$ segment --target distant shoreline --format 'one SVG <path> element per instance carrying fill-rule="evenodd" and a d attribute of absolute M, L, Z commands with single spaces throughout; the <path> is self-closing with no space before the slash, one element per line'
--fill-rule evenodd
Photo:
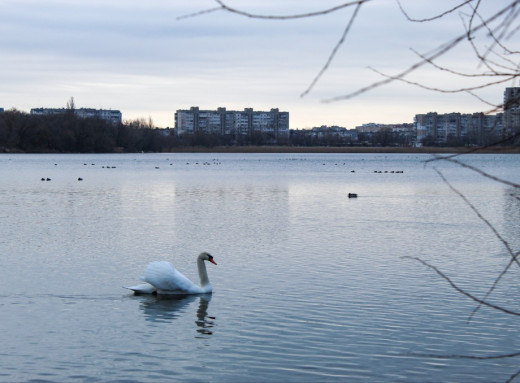
<path fill-rule="evenodd" d="M 423 147 L 417 148 L 407 147 L 323 147 L 319 146 L 311 147 L 279 146 L 217 146 L 212 148 L 204 147 L 187 147 L 177 148 L 169 152 L 172 153 L 361 153 L 385 153 L 389 154 L 393 153 L 428 154 L 452 154 L 465 153 L 488 154 L 520 154 L 520 146 L 500 147 L 492 147 L 483 149 L 479 148 L 453 147 Z"/>
<path fill-rule="evenodd" d="M 334 153 L 371 154 L 369 153 L 393 154 L 457 154 L 471 153 L 480 154 L 520 154 L 520 146 L 495 147 L 483 148 L 453 147 L 352 147 L 312 146 L 307 147 L 291 146 L 224 146 L 206 147 L 200 146 L 178 147 L 162 153 L 272 153 L 315 153 L 319 154 Z M 40 152 L 25 152 L 20 150 L 0 148 L 0 153 L 9 154 L 19 153 L 44 154 L 61 153 L 52 151 Z M 90 152 L 64 152 L 61 154 L 95 154 Z M 133 153 L 121 151 L 118 147 L 112 154 L 125 153 Z"/>

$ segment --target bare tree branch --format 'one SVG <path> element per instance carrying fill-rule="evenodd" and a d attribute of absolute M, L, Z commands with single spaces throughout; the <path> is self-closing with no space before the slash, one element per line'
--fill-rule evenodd
<path fill-rule="evenodd" d="M 520 9 L 515 9 L 515 8 L 517 4 L 515 4 L 511 9 L 509 15 L 505 17 L 503 23 L 501 23 L 497 29 L 498 30 L 499 28 L 504 30 L 500 33 L 500 38 L 504 38 L 508 39 L 512 37 L 514 33 L 518 30 L 518 27 L 510 31 L 510 29 L 514 21 L 517 20 L 518 16 L 520 13 Z"/>
<path fill-rule="evenodd" d="M 347 2 L 334 7 L 314 12 L 305 13 L 301 14 L 285 15 L 267 15 L 255 14 L 247 12 L 234 8 L 227 6 L 223 1 L 219 0 L 214 0 L 219 4 L 221 9 L 236 14 L 250 18 L 261 19 L 282 20 L 295 19 L 306 18 L 325 15 L 341 10 L 345 8 L 353 6 L 357 6 L 375 0 L 359 0 Z"/>
<path fill-rule="evenodd" d="M 506 266 L 502 272 L 497 277 L 492 285 L 488 290 L 485 295 L 483 299 L 485 300 L 494 290 L 503 276 L 507 273 L 511 266 L 514 262 L 518 263 L 518 257 L 520 253 L 520 252 L 517 252 L 517 253 L 513 255 L 510 261 Z M 478 311 L 480 309 L 481 305 L 479 304 L 478 306 L 474 308 L 474 309 L 468 318 L 468 321 L 471 321 L 473 317 Z"/>
<path fill-rule="evenodd" d="M 434 354 L 412 353 L 407 353 L 406 355 L 417 357 L 424 357 L 438 359 L 460 359 L 483 360 L 490 360 L 501 359 L 512 358 L 520 356 L 520 352 L 515 353 L 495 355 L 484 356 L 462 355 L 458 354 L 444 355 Z"/>
<path fill-rule="evenodd" d="M 519 375 L 520 375 L 520 370 L 518 371 L 509 378 L 506 382 L 506 383 L 510 383 L 511 382 Z"/>
<path fill-rule="evenodd" d="M 520 262 L 516 258 L 516 256 L 506 240 L 502 237 L 494 227 L 476 208 L 461 192 L 451 185 L 441 172 L 435 167 L 433 168 L 441 178 L 448 186 L 451 190 L 461 197 L 464 201 L 475 213 L 491 230 L 495 235 L 502 243 L 508 251 L 513 259 L 517 264 L 520 268 Z M 455 162 L 462 166 L 469 166 L 451 158 L 449 161 Z M 496 180 L 509 184 L 508 182 L 496 178 Z M 487 175 L 486 173 L 482 172 L 494 180 L 495 177 Z M 516 186 L 514 187 L 519 187 L 517 184 L 511 184 Z M 477 169 L 480 174 L 481 172 L 478 168 Z"/>
<path fill-rule="evenodd" d="M 495 228 L 462 193 L 452 186 L 438 169 L 434 167 L 434 169 L 445 183 L 449 186 L 451 190 L 461 197 L 464 201 L 477 215 L 492 231 L 499 240 L 500 240 L 507 250 L 511 257 L 510 261 L 508 264 L 495 280 L 491 287 L 489 288 L 481 302 L 479 300 L 479 305 L 473 310 L 468 319 L 469 322 L 475 313 L 477 312 L 483 303 L 494 290 L 503 276 L 505 275 L 513 263 L 516 263 L 520 268 L 520 263 L 518 260 L 519 253 L 514 253 L 509 244 L 498 232 Z M 496 178 L 475 168 L 469 167 L 477 170 L 480 173 L 494 179 Z M 449 161 L 455 162 L 463 167 L 467 165 L 455 160 L 451 159 Z M 502 181 L 503 181 L 497 178 L 495 179 Z"/>
<path fill-rule="evenodd" d="M 482 17 L 479 13 L 475 13 L 472 15 L 476 15 L 481 21 L 481 23 L 484 23 L 489 37 L 493 40 L 494 44 L 498 46 L 504 50 L 505 54 L 515 54 L 520 53 L 517 51 L 512 51 L 502 43 L 504 36 L 503 37 L 504 32 L 501 33 L 499 37 L 496 36 L 494 31 L 490 28 Z M 493 50 L 494 46 L 493 45 L 488 48 L 489 52 Z M 501 24 L 499 27 L 503 26 Z"/>
<path fill-rule="evenodd" d="M 463 289 L 458 286 L 448 277 L 443 273 L 436 267 L 426 262 L 420 258 L 416 257 L 404 256 L 403 258 L 413 259 L 419 262 L 435 271 L 439 275 L 443 278 L 456 290 L 460 293 L 466 296 L 482 305 L 484 305 L 499 311 L 516 316 L 520 316 L 520 313 L 510 310 L 504 308 L 490 303 L 478 298 L 467 292 Z"/>
<path fill-rule="evenodd" d="M 434 91 L 441 93 L 459 93 L 472 91 L 482 89 L 490 86 L 504 83 L 513 80 L 517 75 L 510 75 L 509 77 L 495 81 L 492 81 L 470 87 L 461 88 L 453 89 L 445 89 L 427 86 L 419 82 L 411 81 L 401 77 L 397 76 L 391 76 L 381 72 L 373 68 L 369 67 L 372 71 L 392 81 L 399 81 L 411 85 L 424 89 Z"/>
<path fill-rule="evenodd" d="M 323 100 L 325 102 L 331 102 L 350 99 L 360 95 L 367 92 L 371 90 L 390 83 L 398 79 L 403 78 L 416 70 L 424 65 L 428 62 L 436 58 L 441 56 L 445 53 L 450 50 L 463 40 L 465 36 L 459 37 L 442 47 L 435 53 L 433 54 L 426 60 L 419 61 L 397 75 L 387 78 L 384 80 L 378 81 L 357 90 L 351 93 L 342 96 L 338 96 Z"/>
<path fill-rule="evenodd" d="M 471 37 L 473 21 L 475 17 L 478 13 L 478 9 L 481 3 L 481 0 L 477 0 L 477 4 L 473 9 L 473 11 L 470 17 L 469 26 L 468 24 L 467 34 L 468 40 L 472 40 L 472 35 Z"/>
<path fill-rule="evenodd" d="M 223 10 L 224 9 L 220 6 L 218 7 L 212 8 L 193 13 L 188 14 L 177 17 L 176 20 L 180 20 L 188 18 L 195 17 L 205 14 Z"/>
<path fill-rule="evenodd" d="M 435 159 L 426 160 L 425 163 L 437 160 L 444 160 L 449 161 L 476 172 L 483 176 L 493 180 L 507 185 L 516 188 L 520 188 L 520 184 L 505 180 L 495 176 L 489 174 L 475 167 L 456 160 L 451 157 L 436 156 Z"/>
<path fill-rule="evenodd" d="M 483 0 L 464 0 L 444 12 L 428 18 L 418 19 L 412 18 L 404 8 L 400 0 L 396 0 L 398 7 L 409 22 L 429 22 L 440 19 L 466 6 L 470 7 L 472 11 L 468 16 L 468 23 L 463 34 L 443 44 L 426 54 L 418 54 L 421 59 L 396 75 L 391 76 L 372 69 L 384 77 L 382 81 L 377 81 L 347 94 L 324 99 L 325 103 L 349 99 L 395 81 L 400 81 L 433 91 L 448 93 L 470 92 L 474 90 L 481 89 L 505 82 L 520 77 L 519 65 L 506 58 L 505 54 L 509 55 L 519 53 L 510 49 L 503 44 L 503 40 L 514 33 L 518 28 L 512 29 L 513 22 L 517 19 L 520 11 L 518 7 L 520 0 L 513 0 L 506 6 L 485 20 L 479 12 Z M 347 1 L 337 6 L 312 12 L 286 15 L 276 15 L 256 14 L 228 6 L 223 0 L 214 0 L 218 5 L 218 7 L 179 17 L 178 19 L 196 16 L 221 10 L 248 18 L 278 20 L 300 19 L 330 14 L 355 5 L 355 9 L 349 20 L 341 37 L 334 47 L 325 63 L 306 89 L 299 95 L 303 97 L 311 91 L 329 68 L 339 49 L 343 44 L 362 5 L 375 0 L 365 0 Z M 416 71 L 427 63 L 442 71 L 463 77 L 486 78 L 497 76 L 506 78 L 495 81 L 486 82 L 456 90 L 444 90 L 408 80 L 404 78 Z M 452 69 L 435 64 L 434 61 L 454 49 L 464 40 L 469 41 L 477 58 L 489 71 L 476 74 L 461 73 Z M 491 39 L 492 43 L 482 55 L 473 38 L 481 30 L 487 30 L 487 39 Z M 504 54 L 498 55 L 503 61 L 507 61 L 511 67 L 488 59 L 489 54 L 494 52 L 495 47 L 499 47 L 504 50 Z M 499 22 L 494 28 L 490 27 L 491 23 Z M 477 17 L 480 23 L 475 25 Z"/>
<path fill-rule="evenodd" d="M 492 62 L 487 59 L 488 54 L 493 51 L 492 46 L 487 49 L 485 55 L 481 54 L 475 43 L 475 39 L 471 35 L 472 31 L 472 27 L 471 23 L 472 23 L 476 12 L 473 12 L 470 18 L 470 25 L 466 26 L 463 19 L 463 24 L 466 31 L 468 37 L 467 39 L 469 43 L 472 48 L 475 55 L 480 62 L 479 66 L 482 65 L 486 67 L 492 74 L 498 75 L 498 73 L 493 67 Z M 482 22 L 485 27 L 489 32 L 490 36 L 494 36 L 487 25 L 483 19 Z"/>
<path fill-rule="evenodd" d="M 375 0 L 359 0 L 347 2 L 334 7 L 318 11 L 299 14 L 287 15 L 266 15 L 249 13 L 232 7 L 230 7 L 220 0 L 216 0 L 214 1 L 220 5 L 217 7 L 177 17 L 178 20 L 184 19 L 218 11 L 225 11 L 249 18 L 261 19 L 280 20 L 298 19 L 326 15 L 356 5 Z"/>
<path fill-rule="evenodd" d="M 470 149 L 464 152 L 452 154 L 448 156 L 435 156 L 434 158 L 423 161 L 426 163 L 434 161 L 447 160 L 460 156 L 464 155 L 478 152 L 489 148 L 499 146 L 514 140 L 520 136 L 520 132 L 508 137 L 507 137 L 497 142 L 492 143 L 488 145 L 476 147 L 477 148 Z M 496 112 L 498 109 L 494 109 L 488 113 Z"/>
<path fill-rule="evenodd" d="M 427 18 L 421 19 L 415 19 L 409 16 L 409 15 L 405 10 L 400 1 L 401 0 L 396 0 L 397 3 L 401 11 L 408 21 L 412 22 L 416 22 L 420 23 L 433 21 L 441 18 L 468 4 L 475 0 L 467 0 L 444 12 L 435 16 Z"/>
<path fill-rule="evenodd" d="M 308 94 L 328 68 L 335 56 L 340 47 L 344 42 L 347 35 L 363 3 L 364 2 L 359 2 L 354 11 L 348 22 L 346 27 L 340 39 L 332 51 L 327 61 L 318 74 L 313 80 L 306 90 L 299 96 L 302 97 Z"/>
<path fill-rule="evenodd" d="M 467 91 L 468 94 L 474 97 L 479 100 L 479 101 L 492 107 L 493 107 L 492 111 L 486 112 L 482 114 L 488 114 L 496 112 L 501 109 L 501 106 L 497 107 L 497 105 L 491 102 L 486 100 L 480 96 L 476 94 L 471 91 Z M 495 145 L 496 144 L 492 145 L 495 146 Z"/>
<path fill-rule="evenodd" d="M 418 69 L 424 65 L 444 55 L 465 40 L 467 36 L 467 32 L 446 43 L 441 45 L 435 49 L 434 49 L 432 53 L 425 55 L 425 59 L 415 63 L 397 75 L 389 77 L 383 80 L 376 82 L 345 95 L 333 97 L 323 101 L 326 102 L 331 102 L 350 99 L 364 93 L 397 80 L 405 77 Z M 520 0 L 514 0 L 513 2 L 493 15 L 483 22 L 473 28 L 473 33 L 481 29 L 485 28 L 485 26 L 501 17 L 516 6 L 520 1 Z"/>
<path fill-rule="evenodd" d="M 474 77 L 472 78 L 481 77 L 489 77 L 504 76 L 508 76 L 513 77 L 518 75 L 516 68 L 508 68 L 502 65 L 503 69 L 507 69 L 512 72 L 498 72 L 493 69 L 488 74 L 487 72 L 477 73 L 470 74 L 461 72 L 445 67 L 439 65 L 430 60 L 424 55 L 412 48 L 411 50 L 420 58 L 428 63 L 438 70 L 443 71 L 462 77 Z M 493 63 L 495 66 L 499 66 L 499 64 Z"/>

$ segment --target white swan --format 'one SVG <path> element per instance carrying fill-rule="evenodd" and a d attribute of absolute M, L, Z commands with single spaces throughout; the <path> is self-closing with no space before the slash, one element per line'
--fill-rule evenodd
<path fill-rule="evenodd" d="M 212 288 L 207 273 L 206 267 L 204 261 L 208 261 L 216 265 L 218 264 L 213 260 L 213 256 L 206 252 L 202 252 L 197 259 L 197 264 L 200 281 L 200 286 L 193 283 L 175 268 L 170 262 L 164 261 L 158 261 L 149 263 L 146 268 L 144 274 L 140 279 L 146 283 L 134 286 L 124 287 L 131 290 L 136 294 L 197 294 L 212 293 Z"/>

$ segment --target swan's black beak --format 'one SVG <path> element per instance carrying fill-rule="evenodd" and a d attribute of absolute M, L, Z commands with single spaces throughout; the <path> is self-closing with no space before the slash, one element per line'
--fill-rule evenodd
<path fill-rule="evenodd" d="M 210 262 L 216 265 L 218 264 L 214 261 L 213 257 L 211 257 L 207 260 Z"/>

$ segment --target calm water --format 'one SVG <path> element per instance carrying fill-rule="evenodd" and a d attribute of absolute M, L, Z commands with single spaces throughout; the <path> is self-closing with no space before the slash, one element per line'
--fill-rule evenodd
<path fill-rule="evenodd" d="M 484 215 L 516 252 L 520 250 L 520 191 L 490 180 L 457 165 L 444 162 L 424 164 L 429 155 L 163 154 L 95 155 L 4 155 L 0 155 L 0 382 L 156 382 L 475 382 L 506 381 L 520 369 L 520 357 L 487 360 L 431 357 L 451 355 L 492 356 L 520 352 L 519 318 L 484 307 L 468 322 L 475 303 L 459 293 L 431 269 L 404 256 L 419 257 L 440 269 L 461 287 L 481 298 L 510 260 L 504 246 L 481 219 L 436 175 L 433 165 Z M 133 296 L 121 286 L 135 284 L 149 261 L 170 260 L 191 279 L 197 280 L 195 258 L 202 250 L 213 254 L 219 266 L 208 265 L 214 295 L 179 299 Z M 469 155 L 460 159 L 492 174 L 520 183 L 520 160 L 516 155 Z M 520 269 L 515 265 L 502 279 L 489 301 L 519 312 Z M 359 193 L 357 199 L 346 198 L 349 192 Z"/>

